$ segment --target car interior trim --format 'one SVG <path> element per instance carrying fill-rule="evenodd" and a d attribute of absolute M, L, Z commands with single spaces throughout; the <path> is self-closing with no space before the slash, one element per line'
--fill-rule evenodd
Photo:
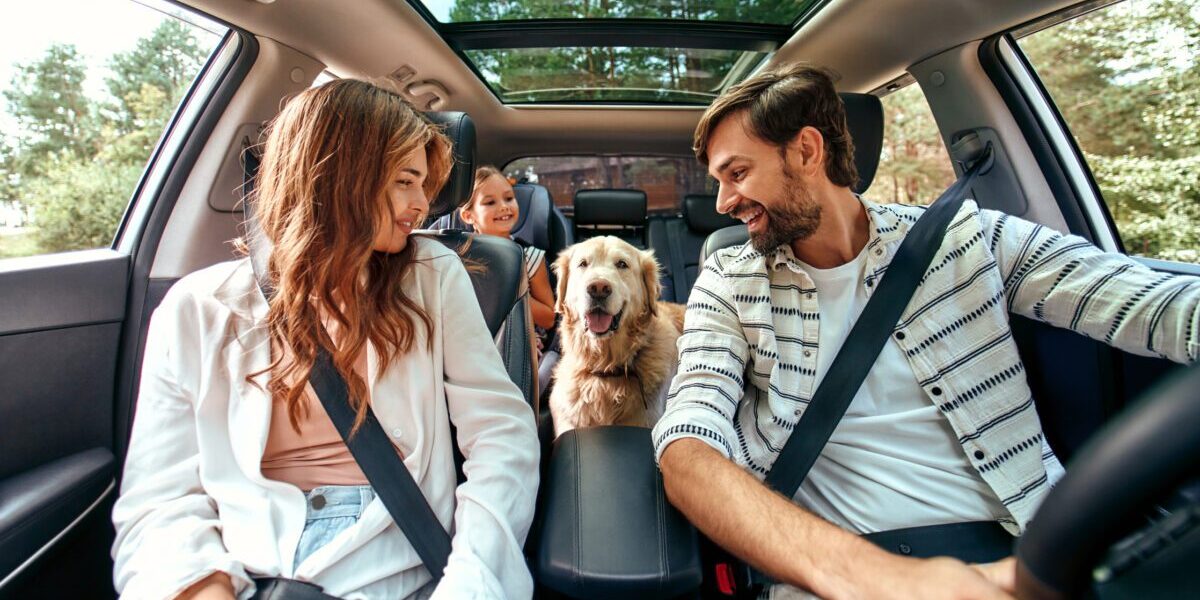
<path fill-rule="evenodd" d="M 57 534 L 8 574 L 0 582 L 0 593 L 4 592 L 5 587 L 20 576 L 24 571 L 34 564 L 45 554 L 53 549 L 55 545 L 72 532 L 81 523 L 94 513 L 116 489 L 116 480 L 110 480 L 107 486 L 101 493 L 88 507 Z"/>

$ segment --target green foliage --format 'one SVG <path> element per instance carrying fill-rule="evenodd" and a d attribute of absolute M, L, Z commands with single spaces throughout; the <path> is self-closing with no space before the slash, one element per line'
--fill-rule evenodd
<path fill-rule="evenodd" d="M 110 92 L 118 101 L 117 121 L 125 132 L 146 126 L 146 123 L 136 123 L 137 117 L 147 115 L 145 103 L 145 89 L 149 87 L 162 92 L 162 100 L 181 97 L 187 86 L 200 68 L 207 54 L 199 45 L 185 23 L 167 18 L 150 35 L 139 40 L 132 50 L 114 56 L 108 63 L 114 75 L 106 80 Z"/>
<path fill-rule="evenodd" d="M 937 195 L 954 181 L 955 175 L 932 114 L 918 85 L 910 85 L 883 98 L 884 116 L 884 146 L 874 182 L 867 195 L 875 201 L 925 205 L 936 199 Z"/>
<path fill-rule="evenodd" d="M 1200 8 L 1194 0 L 1156 0 L 1121 3 L 1029 36 L 1020 42 L 1081 147 L 1128 252 L 1148 257 L 1200 263 L 1200 92 Z"/>
<path fill-rule="evenodd" d="M 25 135 L 16 143 L 0 139 L 0 200 L 16 201 L 31 209 L 32 231 L 20 236 L 7 235 L 0 250 L 4 255 L 33 254 L 108 246 L 148 158 L 192 78 L 199 70 L 206 54 L 185 23 L 166 18 L 152 33 L 138 41 L 132 49 L 109 58 L 112 75 L 105 81 L 112 98 L 95 100 L 85 95 L 83 85 L 87 74 L 84 59 L 73 46 L 58 44 L 50 46 L 40 60 L 18 66 L 10 89 L 4 93 L 10 111 Z"/>
<path fill-rule="evenodd" d="M 86 66 L 83 58 L 73 45 L 55 44 L 48 48 L 42 58 L 31 63 L 17 65 L 17 71 L 10 88 L 4 92 L 11 115 L 26 134 L 16 145 L 15 152 L 6 162 L 9 171 L 18 176 L 34 176 L 43 170 L 44 161 L 55 153 L 70 152 L 80 156 L 94 155 L 96 147 L 96 120 L 92 104 L 84 93 L 83 86 L 86 76 Z"/>
<path fill-rule="evenodd" d="M 35 237 L 41 253 L 109 246 L 142 169 L 141 163 L 116 164 L 102 159 L 79 159 L 71 157 L 52 162 L 45 175 L 34 179 L 24 188 L 24 199 L 34 206 L 37 226 Z"/>

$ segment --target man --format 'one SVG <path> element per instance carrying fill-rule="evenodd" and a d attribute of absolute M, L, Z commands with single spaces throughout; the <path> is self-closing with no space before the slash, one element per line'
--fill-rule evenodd
<path fill-rule="evenodd" d="M 792 502 L 761 483 L 903 239 L 923 208 L 873 204 L 851 192 L 857 176 L 843 107 L 827 71 L 799 66 L 760 74 L 727 91 L 705 112 L 695 134 L 695 152 L 720 184 L 717 208 L 747 223 L 751 242 L 715 253 L 707 261 L 689 299 L 678 374 L 672 383 L 667 412 L 654 429 L 653 439 L 669 498 L 710 538 L 782 584 L 770 589 L 776 598 L 805 589 L 823 598 L 932 597 L 1004 598 L 1014 577 L 1012 560 L 974 567 L 949 558 L 922 560 L 890 554 L 855 535 L 911 527 L 991 521 L 1018 536 L 1062 469 L 1045 441 L 1008 323 L 1009 311 L 1088 335 L 1130 352 L 1192 363 L 1200 351 L 1200 279 L 1156 273 L 1121 255 L 1103 253 L 1083 240 L 965 202 L 884 349 Z"/>

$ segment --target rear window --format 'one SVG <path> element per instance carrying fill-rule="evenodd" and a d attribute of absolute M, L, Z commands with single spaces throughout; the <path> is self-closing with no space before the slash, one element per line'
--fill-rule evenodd
<path fill-rule="evenodd" d="M 601 155 L 560 156 L 527 157 L 512 161 L 502 170 L 510 180 L 541 184 L 548 189 L 557 206 L 568 209 L 573 207 L 574 194 L 577 190 L 599 188 L 638 189 L 646 192 L 649 212 L 677 212 L 685 194 L 716 194 L 716 182 L 707 175 L 706 169 L 692 157 Z"/>

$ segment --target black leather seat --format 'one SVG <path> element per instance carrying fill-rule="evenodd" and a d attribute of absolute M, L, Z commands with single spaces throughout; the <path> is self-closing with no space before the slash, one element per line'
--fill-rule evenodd
<path fill-rule="evenodd" d="M 512 241 L 492 236 L 482 236 L 455 229 L 426 231 L 422 233 L 458 251 L 464 259 L 484 267 L 469 270 L 477 298 L 491 333 L 495 337 L 510 376 L 534 409 L 535 417 L 539 414 L 537 371 L 531 344 L 532 321 L 528 311 L 522 250 Z M 473 121 L 463 112 L 431 112 L 426 115 L 435 123 L 442 125 L 446 134 L 452 140 L 455 162 L 446 185 L 431 203 L 429 217 L 435 221 L 444 217 L 454 217 L 456 210 L 469 196 L 473 183 L 476 135 Z"/>
<path fill-rule="evenodd" d="M 618 237 L 641 249 L 646 248 L 647 206 L 647 198 L 644 191 L 635 189 L 583 189 L 576 192 L 574 198 L 574 211 L 573 215 L 576 239 L 581 240 L 596 236 L 611 235 Z"/>
<path fill-rule="evenodd" d="M 699 260 L 700 251 L 708 235 L 717 230 L 738 224 L 737 219 L 718 213 L 716 209 L 716 197 L 712 195 L 689 194 L 684 197 L 681 218 L 651 219 L 648 231 L 649 241 L 663 270 L 661 299 L 670 302 L 685 303 L 691 288 L 697 278 L 701 264 Z"/>
<path fill-rule="evenodd" d="M 520 211 L 518 221 L 513 230 L 513 236 L 528 245 L 545 250 L 547 263 L 552 263 L 562 249 L 574 243 L 575 238 L 573 230 L 561 210 L 554 204 L 552 196 L 544 186 L 532 183 L 518 183 L 513 186 Z"/>

